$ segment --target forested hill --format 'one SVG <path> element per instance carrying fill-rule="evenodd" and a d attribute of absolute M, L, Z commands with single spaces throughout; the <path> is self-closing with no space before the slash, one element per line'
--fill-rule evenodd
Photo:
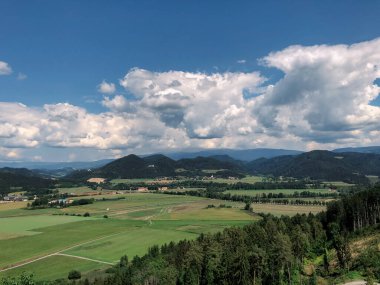
<path fill-rule="evenodd" d="M 12 188 L 19 188 L 19 190 L 28 191 L 39 191 L 51 187 L 54 183 L 54 181 L 50 179 L 45 179 L 40 177 L 33 172 L 27 169 L 23 168 L 0 168 L 0 195 L 4 195 L 10 192 Z"/>
<path fill-rule="evenodd" d="M 380 154 L 366 153 L 337 153 L 326 151 L 313 151 L 294 156 L 282 156 L 269 159 L 259 159 L 251 162 L 246 165 L 248 173 L 257 174 L 292 177 L 301 178 L 309 177 L 312 179 L 324 180 L 328 181 L 339 180 L 356 182 L 363 182 L 367 180 L 365 175 L 380 175 Z"/>
<path fill-rule="evenodd" d="M 83 179 L 91 177 L 118 178 L 151 178 L 180 175 L 191 176 L 205 174 L 201 170 L 220 170 L 221 172 L 230 171 L 234 171 L 233 174 L 238 174 L 246 171 L 245 170 L 242 163 L 233 159 L 227 160 L 224 156 L 222 160 L 221 156 L 216 158 L 208 157 L 199 157 L 191 159 L 183 159 L 176 161 L 169 158 L 163 155 L 158 154 L 142 158 L 132 154 L 116 160 L 102 167 L 89 171 L 78 171 L 74 172 L 67 177 L 72 178 L 81 178 Z"/>
<path fill-rule="evenodd" d="M 171 176 L 175 175 L 175 161 L 162 155 L 155 155 L 143 158 L 137 156 L 132 154 L 116 160 L 104 166 L 93 171 L 92 175 L 97 175 L 101 177 L 112 178 L 148 178 L 164 176 Z"/>

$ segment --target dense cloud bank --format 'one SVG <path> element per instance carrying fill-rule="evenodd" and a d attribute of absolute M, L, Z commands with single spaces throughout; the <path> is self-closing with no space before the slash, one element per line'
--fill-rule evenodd
<path fill-rule="evenodd" d="M 271 53 L 259 61 L 270 70 L 274 68 L 283 72 L 282 78 L 274 84 L 268 84 L 266 78 L 258 72 L 231 72 L 208 74 L 177 71 L 154 72 L 137 68 L 130 70 L 120 81 L 120 87 L 130 96 L 117 95 L 115 83 L 102 82 L 98 87 L 99 91 L 105 94 L 102 103 L 108 110 L 100 114 L 90 113 L 85 109 L 65 103 L 45 105 L 40 108 L 32 108 L 19 103 L 0 103 L 0 155 L 11 158 L 17 156 L 17 149 L 43 147 L 82 147 L 98 149 L 109 149 L 133 152 L 148 152 L 157 150 L 205 147 L 251 148 L 264 146 L 306 149 L 335 147 L 342 145 L 369 145 L 380 144 L 380 108 L 370 104 L 379 95 L 380 87 L 374 83 L 380 76 L 380 38 L 371 41 L 350 45 L 291 46 L 281 51 Z M 5 74 L 12 72 L 8 64 L 0 62 L 0 73 Z"/>

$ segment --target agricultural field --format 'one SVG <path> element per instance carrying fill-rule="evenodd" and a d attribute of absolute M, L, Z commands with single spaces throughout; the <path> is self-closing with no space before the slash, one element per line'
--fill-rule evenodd
<path fill-rule="evenodd" d="M 86 219 L 86 218 L 74 216 L 52 216 L 30 216 L 18 217 L 6 218 L 0 219 L 0 240 L 3 240 L 15 237 L 22 236 L 32 235 L 41 233 L 37 230 L 40 228 L 56 225 L 74 222 Z"/>
<path fill-rule="evenodd" d="M 134 179 L 114 179 L 110 181 L 110 183 L 115 185 L 116 184 L 124 183 L 125 184 L 134 184 L 141 183 L 152 184 L 156 184 L 158 183 L 163 184 L 181 181 L 185 181 L 183 180 L 176 180 L 172 179 L 164 180 L 151 179 L 147 178 L 138 178 Z"/>
<path fill-rule="evenodd" d="M 254 203 L 250 205 L 254 213 L 262 213 L 269 214 L 269 213 L 275 216 L 279 216 L 284 215 L 293 216 L 297 214 L 307 214 L 311 213 L 315 214 L 323 211 L 327 208 L 325 206 L 321 206 L 307 205 L 306 206 L 300 205 L 291 205 L 271 204 L 262 204 Z"/>
<path fill-rule="evenodd" d="M 91 204 L 60 209 L 53 208 L 49 209 L 29 210 L 22 209 L 21 205 L 0 211 L 0 249 L 0 278 L 8 276 L 14 276 L 24 271 L 29 272 L 34 272 L 39 280 L 53 280 L 59 278 L 66 278 L 69 270 L 74 269 L 80 270 L 84 275 L 88 272 L 106 268 L 117 262 L 122 255 L 126 254 L 131 258 L 136 255 L 144 255 L 149 247 L 155 244 L 161 244 L 184 239 L 195 239 L 200 233 L 220 231 L 229 226 L 241 226 L 259 219 L 255 215 L 243 210 L 244 204 L 196 197 L 145 193 L 124 194 L 125 199 L 97 201 Z M 85 212 L 90 213 L 90 217 L 82 217 Z M 216 208 L 206 208 L 212 203 Z M 217 207 L 222 204 L 229 207 Z"/>
<path fill-rule="evenodd" d="M 271 194 L 269 193 L 276 194 L 282 193 L 285 195 L 291 195 L 295 193 L 296 192 L 300 193 L 301 192 L 306 191 L 319 194 L 319 193 L 323 194 L 334 193 L 329 190 L 330 189 L 326 189 L 320 188 L 322 189 L 275 189 L 255 190 L 228 190 L 223 193 L 229 193 L 232 195 L 239 195 L 254 196 L 264 194 Z"/>
<path fill-rule="evenodd" d="M 16 209 L 25 208 L 28 202 L 20 201 L 16 201 L 18 202 L 4 202 L 0 203 L 0 212 L 5 211 L 12 210 Z"/>
<path fill-rule="evenodd" d="M 80 186 L 82 187 L 63 188 L 57 188 L 60 194 L 66 194 L 83 195 L 85 193 L 93 191 L 90 187 L 84 186 Z"/>
<path fill-rule="evenodd" d="M 252 176 L 248 175 L 243 178 L 239 179 L 230 179 L 218 178 L 210 180 L 208 181 L 212 182 L 221 183 L 225 183 L 232 184 L 240 182 L 245 183 L 252 183 L 261 182 L 263 181 L 263 177 L 259 176 Z"/>
<path fill-rule="evenodd" d="M 33 273 L 37 281 L 54 280 L 62 278 L 67 278 L 61 273 L 66 272 L 67 273 L 74 268 L 78 270 L 84 274 L 109 267 L 109 264 L 100 263 L 96 263 L 93 261 L 66 256 L 60 255 L 53 255 L 39 261 L 35 262 L 10 270 L 11 271 L 0 272 L 0 278 L 16 276 L 21 274 L 24 272 Z"/>
<path fill-rule="evenodd" d="M 286 198 L 287 200 L 292 201 L 298 200 L 299 201 L 309 201 L 314 202 L 312 201 L 329 202 L 336 201 L 337 199 L 338 198 L 328 197 L 299 197 L 295 198 Z M 277 198 L 280 199 L 282 198 Z M 272 199 L 275 200 L 277 199 Z"/>
<path fill-rule="evenodd" d="M 58 213 L 57 209 L 52 208 L 50 209 L 45 209 L 41 210 L 37 209 L 32 211 L 28 210 L 25 209 L 27 205 L 28 202 L 23 201 L 21 202 L 0 203 L 0 218 L 10 217 L 27 216 L 31 216 L 45 214 L 49 214 Z"/>
<path fill-rule="evenodd" d="M 337 187 L 345 188 L 355 186 L 355 184 L 352 184 L 341 181 L 324 181 L 326 182 L 322 182 L 322 184 L 331 185 Z"/>
<path fill-rule="evenodd" d="M 188 196 L 167 195 L 148 193 L 133 193 L 127 194 L 98 196 L 92 197 L 98 200 L 95 203 L 81 206 L 74 206 L 62 209 L 62 213 L 75 214 L 82 214 L 87 212 L 96 217 L 101 217 L 105 215 L 116 218 L 124 218 L 133 212 L 164 208 L 177 205 L 183 205 L 188 203 L 192 203 L 197 201 L 204 200 L 203 198 Z"/>

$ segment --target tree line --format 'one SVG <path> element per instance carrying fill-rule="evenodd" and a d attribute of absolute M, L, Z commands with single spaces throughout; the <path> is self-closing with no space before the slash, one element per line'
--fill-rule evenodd
<path fill-rule="evenodd" d="M 192 180 L 180 181 L 180 180 L 169 183 L 161 183 L 158 181 L 153 184 L 149 184 L 144 182 L 134 183 L 119 183 L 114 185 L 110 183 L 102 184 L 102 187 L 113 190 L 134 190 L 140 187 L 146 187 L 150 190 L 156 190 L 160 187 L 167 187 L 173 189 L 178 188 L 209 188 L 220 189 L 220 191 L 231 190 L 255 190 L 278 189 L 304 189 L 308 188 L 315 189 L 322 187 L 319 182 L 308 183 L 305 181 L 300 180 L 298 181 L 285 181 L 263 182 L 247 183 L 243 182 L 229 183 L 224 183 L 212 181 L 205 181 L 201 180 L 191 179 Z"/>
<path fill-rule="evenodd" d="M 304 191 L 300 193 L 286 194 L 281 193 L 257 194 L 256 196 L 235 194 L 227 193 L 220 192 L 220 189 L 216 189 L 216 190 L 208 188 L 207 189 L 191 190 L 182 192 L 176 191 L 163 191 L 158 193 L 162 194 L 177 195 L 186 195 L 199 197 L 203 197 L 212 199 L 227 200 L 238 202 L 242 202 L 247 204 L 258 203 L 284 204 L 299 205 L 327 205 L 328 202 L 321 200 L 314 200 L 314 201 L 298 199 L 293 200 L 290 198 L 315 198 L 319 197 L 315 193 L 308 191 Z M 320 198 L 321 197 L 329 197 L 334 198 L 338 197 L 338 193 L 331 193 L 331 197 L 327 194 L 321 194 Z"/>

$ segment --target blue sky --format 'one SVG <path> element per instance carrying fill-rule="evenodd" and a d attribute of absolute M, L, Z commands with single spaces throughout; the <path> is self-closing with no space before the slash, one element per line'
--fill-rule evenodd
<path fill-rule="evenodd" d="M 261 79 L 251 78 L 256 84 L 238 85 L 242 89 L 256 95 L 267 94 L 269 85 L 276 85 L 286 73 L 278 63 L 264 64 L 260 61 L 271 53 L 283 51 L 292 45 L 309 46 L 331 46 L 359 44 L 376 40 L 379 36 L 380 18 L 380 1 L 88 1 L 8 1 L 0 1 L 0 62 L 6 63 L 12 72 L 0 77 L 0 102 L 20 103 L 39 113 L 45 104 L 56 106 L 61 103 L 69 103 L 70 109 L 65 114 L 79 107 L 89 116 L 112 113 L 124 118 L 137 108 L 140 115 L 147 111 L 145 122 L 157 120 L 164 136 L 139 133 L 137 129 L 144 126 L 143 122 L 137 123 L 128 117 L 125 122 L 131 130 L 120 130 L 120 136 L 111 143 L 103 135 L 100 139 L 102 143 L 97 143 L 97 135 L 90 136 L 93 141 L 84 143 L 86 156 L 81 156 L 81 143 L 57 143 L 58 138 L 47 140 L 38 137 L 37 130 L 42 126 L 34 125 L 36 132 L 24 138 L 27 142 L 17 144 L 10 140 L 17 135 L 22 136 L 23 131 L 7 129 L 0 139 L 3 159 L 49 159 L 42 154 L 53 151 L 58 147 L 68 150 L 56 159 L 62 160 L 70 154 L 72 159 L 83 159 L 98 158 L 134 152 L 146 152 L 169 148 L 178 149 L 188 148 L 221 147 L 241 148 L 271 146 L 303 149 L 377 143 L 377 140 L 363 141 L 364 134 L 376 131 L 378 126 L 374 126 L 355 139 L 352 130 L 363 131 L 363 125 L 371 124 L 377 118 L 376 109 L 368 124 L 359 113 L 358 125 L 346 126 L 351 117 L 344 122 L 315 122 L 317 115 L 310 113 L 304 115 L 311 127 L 308 134 L 294 132 L 293 139 L 275 131 L 280 128 L 266 118 L 252 118 L 258 122 L 250 126 L 248 118 L 239 124 L 246 124 L 240 133 L 253 133 L 251 138 L 226 142 L 232 134 L 227 127 L 212 125 L 233 102 L 222 98 L 226 104 L 222 109 L 215 110 L 214 119 L 207 125 L 190 118 L 194 112 L 182 103 L 168 108 L 155 102 L 154 108 L 141 110 L 148 104 L 141 86 L 135 86 L 124 77 L 128 74 L 135 79 L 142 74 L 130 70 L 135 67 L 157 75 L 150 79 L 155 85 L 159 74 L 174 71 L 205 75 L 218 74 L 260 73 Z M 236 103 L 236 112 L 250 104 L 256 114 L 269 107 L 269 95 L 265 95 L 265 103 Z M 106 93 L 99 92 L 99 85 L 104 80 L 115 85 L 115 91 Z M 153 95 L 180 91 L 182 96 L 187 96 L 186 91 L 166 86 Z M 363 58 L 376 66 L 378 57 L 369 59 L 367 54 Z M 373 94 L 370 101 L 370 105 L 378 105 L 379 100 Z M 150 144 L 135 142 L 136 137 L 145 138 Z M 183 141 L 171 142 L 170 136 L 183 137 Z M 85 136 L 83 129 L 72 136 L 76 138 Z M 52 136 L 64 131 L 60 129 L 43 135 Z M 138 107 L 127 105 L 137 100 L 142 102 Z M 271 107 L 272 117 L 282 112 Z M 3 109 L 12 112 L 12 105 L 4 105 Z M 260 139 L 262 132 L 273 139 Z M 9 118 L 2 118 L 2 124 L 8 123 Z M 340 100 L 355 100 L 349 96 Z M 206 91 L 197 97 L 208 96 Z M 299 128 L 288 122 L 288 127 Z M 376 42 L 371 45 L 376 52 Z M 119 80 L 124 80 L 124 86 L 119 84 Z M 197 103 L 198 108 L 208 108 Z M 48 114 L 40 120 L 52 117 Z"/>

